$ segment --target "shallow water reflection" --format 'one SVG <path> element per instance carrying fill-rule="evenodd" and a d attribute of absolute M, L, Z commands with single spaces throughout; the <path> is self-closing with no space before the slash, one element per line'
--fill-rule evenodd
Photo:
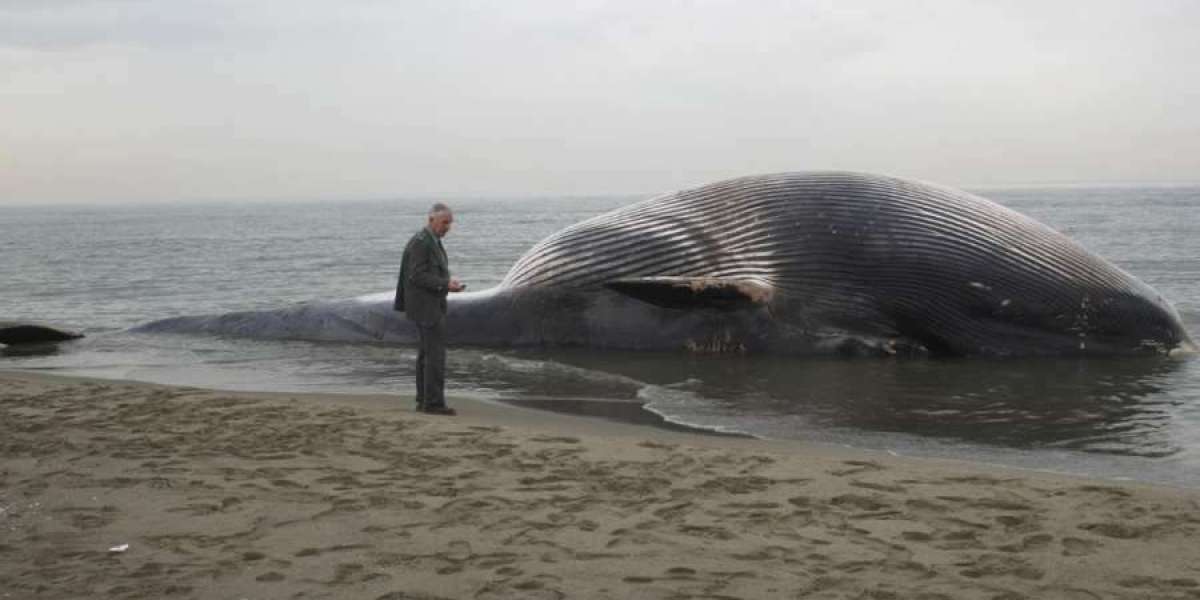
<path fill-rule="evenodd" d="M 1197 395 L 1184 371 L 1195 368 L 1196 361 L 1187 359 L 882 361 L 793 359 L 761 357 L 682 357 L 670 355 L 601 354 L 577 352 L 527 356 L 531 359 L 558 362 L 584 371 L 608 373 L 621 380 L 639 381 L 675 392 L 675 400 L 662 412 L 671 419 L 701 425 L 723 425 L 735 415 L 755 416 L 748 433 L 773 437 L 794 437 L 785 427 L 790 424 L 806 430 L 814 428 L 849 428 L 879 432 L 892 432 L 1021 448 L 1049 447 L 1145 456 L 1167 456 L 1180 451 L 1183 442 L 1173 437 L 1174 420 L 1187 417 L 1186 410 Z"/>
<path fill-rule="evenodd" d="M 57 354 L 61 351 L 59 342 L 47 342 L 45 343 L 25 344 L 6 346 L 0 344 L 0 358 L 13 358 L 28 357 L 49 356 Z"/>
<path fill-rule="evenodd" d="M 455 348 L 448 359 L 448 393 L 475 395 L 538 408 L 644 424 L 684 426 L 727 433 L 841 444 L 914 454 L 960 458 L 1200 487 L 1200 358 L 1173 359 L 1067 360 L 856 360 L 753 356 L 697 356 L 676 354 L 595 352 L 580 350 L 528 351 Z M 400 407 L 411 406 L 415 349 L 380 345 L 272 341 L 112 332 L 65 344 L 53 352 L 4 356 L 3 367 L 238 390 L 394 394 Z"/>

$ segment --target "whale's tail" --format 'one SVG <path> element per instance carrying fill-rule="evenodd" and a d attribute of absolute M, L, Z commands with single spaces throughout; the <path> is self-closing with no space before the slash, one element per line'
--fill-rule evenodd
<path fill-rule="evenodd" d="M 403 313 L 394 310 L 394 292 L 386 292 L 345 300 L 308 302 L 277 309 L 242 311 L 211 315 L 172 317 L 136 326 L 130 330 L 139 333 L 171 333 L 228 336 L 262 339 L 283 339 L 321 341 L 415 343 L 418 338 L 416 326 Z M 501 326 L 508 324 L 504 316 L 507 304 L 494 289 L 477 292 L 452 294 L 448 299 L 450 315 L 448 333 L 451 342 L 486 343 L 511 339 L 513 333 Z"/>
<path fill-rule="evenodd" d="M 175 333 L 231 336 L 264 339 L 298 339 L 320 341 L 411 341 L 416 339 L 415 330 L 402 314 L 392 311 L 390 298 L 387 302 L 356 299 L 332 302 L 310 302 L 278 309 L 234 312 L 215 315 L 185 316 L 163 319 L 134 327 L 131 331 L 142 333 Z"/>

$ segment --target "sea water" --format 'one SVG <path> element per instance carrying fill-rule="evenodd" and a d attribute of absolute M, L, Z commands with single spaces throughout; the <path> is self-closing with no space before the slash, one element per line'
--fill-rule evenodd
<path fill-rule="evenodd" d="M 604 352 L 570 349 L 523 350 L 451 348 L 448 391 L 556 411 L 765 437 L 846 445 L 912 455 L 947 457 L 1066 472 L 1200 487 L 1200 358 L 1055 360 L 890 360 Z M 404 242 L 422 224 L 429 199 L 399 199 L 311 202 L 173 203 L 115 206 L 0 206 L 0 318 L 46 321 L 82 330 L 88 338 L 49 349 L 0 348 L 0 368 L 128 379 L 226 389 L 394 394 L 401 409 L 412 405 L 414 349 L 404 347 L 128 333 L 130 326 L 170 316 L 271 308 L 305 301 L 347 298 L 392 290 Z M 1056 228 L 1155 287 L 1176 305 L 1194 338 L 1200 334 L 1200 187 L 1072 187 L 973 190 Z M 514 261 L 536 241 L 565 226 L 640 199 L 628 197 L 454 198 L 456 224 L 445 241 L 455 275 L 477 291 L 497 284 Z"/>

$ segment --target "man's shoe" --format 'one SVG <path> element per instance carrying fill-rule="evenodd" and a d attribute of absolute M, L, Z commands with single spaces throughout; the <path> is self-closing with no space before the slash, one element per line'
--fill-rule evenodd
<path fill-rule="evenodd" d="M 457 414 L 455 409 L 442 405 L 437 406 L 427 406 L 422 409 L 422 412 L 429 414 L 452 416 Z"/>

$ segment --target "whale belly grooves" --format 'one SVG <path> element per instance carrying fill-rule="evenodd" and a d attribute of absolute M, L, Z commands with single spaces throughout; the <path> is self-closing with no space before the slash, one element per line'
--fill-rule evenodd
<path fill-rule="evenodd" d="M 856 339 L 879 349 L 920 347 L 935 355 L 1123 354 L 1160 353 L 1162 348 L 1184 346 L 1188 339 L 1171 306 L 1149 287 L 1046 225 L 978 196 L 939 186 L 861 173 L 819 172 L 745 177 L 661 196 L 581 222 L 546 238 L 517 261 L 501 285 L 611 289 L 659 306 L 696 310 L 714 308 L 703 293 L 683 294 L 682 281 L 763 281 L 771 296 L 765 305 L 778 321 L 777 336 L 807 346 L 815 339 Z M 753 302 L 720 301 L 731 284 L 712 286 L 707 295 L 725 308 L 754 306 Z"/>

